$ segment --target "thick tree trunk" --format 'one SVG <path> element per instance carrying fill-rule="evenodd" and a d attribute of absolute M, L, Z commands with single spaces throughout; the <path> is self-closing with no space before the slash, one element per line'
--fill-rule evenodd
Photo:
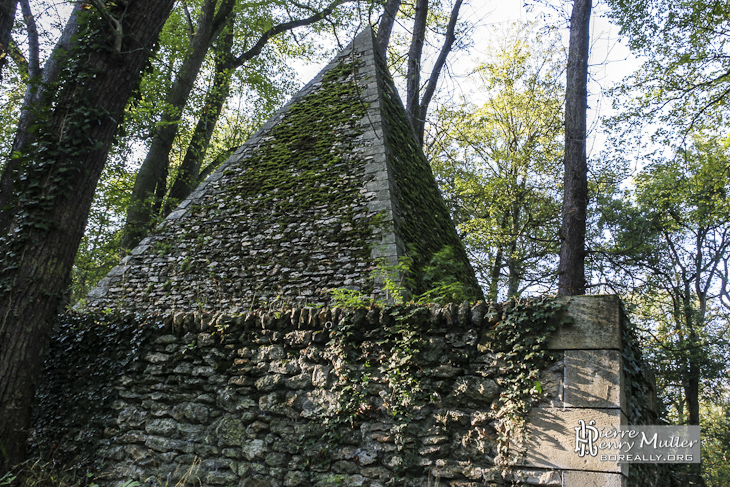
<path fill-rule="evenodd" d="M 80 4 L 76 4 L 65 27 L 63 32 L 54 49 L 53 54 L 44 67 L 40 79 L 36 78 L 30 79 L 24 98 L 15 138 L 13 144 L 13 152 L 20 152 L 23 147 L 29 145 L 35 136 L 33 131 L 28 130 L 38 115 L 38 111 L 43 109 L 42 99 L 46 96 L 46 91 L 57 83 L 59 74 L 63 68 L 63 62 L 58 62 L 54 57 L 61 58 L 76 47 L 75 39 L 80 24 L 79 17 L 84 11 Z M 0 178 L 0 235 L 6 234 L 10 229 L 11 222 L 15 213 L 19 208 L 19 203 L 14 197 L 13 184 L 16 179 L 16 172 L 21 160 L 17 158 L 11 158 L 6 161 L 3 172 Z"/>
<path fill-rule="evenodd" d="M 591 0 L 574 0 L 570 29 L 569 52 L 566 91 L 565 126 L 564 196 L 562 215 L 560 260 L 559 267 L 559 294 L 564 295 L 579 295 L 585 293 L 585 242 L 588 195 L 586 149 L 587 80 L 589 45 L 589 30 L 591 7 Z"/>
<path fill-rule="evenodd" d="M 216 125 L 222 111 L 223 106 L 230 93 L 230 83 L 233 70 L 232 62 L 233 32 L 228 32 L 220 38 L 216 51 L 215 69 L 213 83 L 206 94 L 203 110 L 194 131 L 193 135 L 168 196 L 165 206 L 164 215 L 168 214 L 177 204 L 188 196 L 200 182 L 200 170 Z"/>
<path fill-rule="evenodd" d="M 11 231 L 0 234 L 0 449 L 3 453 L 0 470 L 23 460 L 35 384 L 42 367 L 44 349 L 55 315 L 59 311 L 78 245 L 82 237 L 90 205 L 116 129 L 130 95 L 138 83 L 140 74 L 163 25 L 173 6 L 175 0 L 148 0 L 143 2 L 129 2 L 124 12 L 107 11 L 120 20 L 121 29 L 114 33 L 108 19 L 102 20 L 96 8 L 72 17 L 66 32 L 75 32 L 78 43 L 72 45 L 70 36 L 56 48 L 47 69 L 58 73 L 53 84 L 45 88 L 39 101 L 42 106 L 34 112 L 32 138 L 20 133 L 17 138 L 21 157 L 13 172 L 12 199 L 18 209 L 12 214 Z M 117 52 L 114 47 L 119 32 L 123 33 L 121 49 Z"/>
<path fill-rule="evenodd" d="M 9 51 L 8 47 L 10 43 L 12 29 L 14 22 L 18 1 L 19 0 L 0 0 L 0 82 L 2 79 L 2 68 L 6 63 L 9 56 Z"/>
<path fill-rule="evenodd" d="M 209 49 L 223 28 L 235 2 L 231 0 L 225 0 L 216 13 L 217 0 L 207 0 L 197 24 L 195 33 L 192 39 L 190 49 L 166 98 L 165 108 L 156 132 L 152 140 L 149 151 L 138 172 L 133 189 L 127 213 L 122 244 L 122 248 L 128 250 L 136 246 L 148 231 L 156 215 L 154 209 L 160 207 L 162 201 L 156 201 L 158 193 L 164 195 L 166 191 L 169 162 L 169 155 L 178 132 L 179 122 L 193 86 Z"/>

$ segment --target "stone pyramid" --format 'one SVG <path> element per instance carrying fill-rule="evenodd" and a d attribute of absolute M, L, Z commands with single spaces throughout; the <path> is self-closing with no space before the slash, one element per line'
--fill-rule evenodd
<path fill-rule="evenodd" d="M 95 310 L 111 309 L 160 312 L 175 310 L 244 310 L 280 301 L 282 305 L 327 305 L 332 288 L 347 288 L 382 296 L 382 280 L 373 269 L 385 268 L 412 293 L 422 293 L 428 285 L 423 273 L 436 254 L 450 247 L 449 275 L 478 293 L 478 284 L 426 160 L 412 130 L 383 58 L 376 47 L 371 29 L 362 33 L 203 183 L 88 294 L 84 309 Z M 391 269 L 406 258 L 409 269 Z"/>

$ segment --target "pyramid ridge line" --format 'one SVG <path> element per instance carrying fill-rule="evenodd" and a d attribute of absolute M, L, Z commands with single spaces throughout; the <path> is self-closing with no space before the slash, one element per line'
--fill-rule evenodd
<path fill-rule="evenodd" d="M 400 259 L 408 254 L 416 280 L 429 260 L 445 247 L 462 247 L 452 264 L 461 281 L 470 285 L 477 282 L 442 198 L 428 162 L 417 140 L 372 29 L 367 28 L 359 34 L 238 148 L 87 294 L 88 309 L 118 308 L 143 309 L 200 309 L 248 306 L 247 302 L 266 302 L 272 299 L 324 303 L 332 299 L 327 290 L 344 287 L 378 295 L 385 293 L 385 281 L 369 270 L 381 263 L 398 271 L 389 277 L 401 283 Z M 423 288 L 423 282 L 415 280 L 407 287 L 414 292 Z M 471 269 L 471 276 L 464 274 L 461 267 Z"/>

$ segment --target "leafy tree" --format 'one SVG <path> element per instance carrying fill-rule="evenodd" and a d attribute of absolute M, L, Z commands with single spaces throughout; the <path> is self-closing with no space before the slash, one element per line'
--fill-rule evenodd
<path fill-rule="evenodd" d="M 730 105 L 730 57 L 726 54 L 730 37 L 730 4 L 719 0 L 608 0 L 611 18 L 621 26 L 621 31 L 628 39 L 630 48 L 644 60 L 642 67 L 614 91 L 616 103 L 620 103 L 628 131 L 634 131 L 636 124 L 661 122 L 658 135 L 662 137 L 685 137 L 695 127 L 727 125 L 728 109 Z"/>
<path fill-rule="evenodd" d="M 730 405 L 726 399 L 715 404 L 704 404 L 701 413 L 702 447 L 702 462 L 703 476 L 708 487 L 722 487 L 730 485 Z"/>
<path fill-rule="evenodd" d="M 434 171 L 469 252 L 471 260 L 492 299 L 518 295 L 526 288 L 547 290 L 551 288 L 555 274 L 552 256 L 557 252 L 563 136 L 562 114 L 564 58 L 556 38 L 541 35 L 535 25 L 516 24 L 510 32 L 495 35 L 502 40 L 493 46 L 493 58 L 475 69 L 482 87 L 476 97 L 488 99 L 481 107 L 468 103 L 439 110 L 436 125 L 438 129 L 429 145 Z"/>
<path fill-rule="evenodd" d="M 42 80 L 35 80 L 34 92 L 35 106 L 26 110 L 16 135 L 15 151 L 4 167 L 2 179 L 11 183 L 0 194 L 0 204 L 7 224 L 0 225 L 0 433 L 2 457 L 0 471 L 23 459 L 35 383 L 42 366 L 42 355 L 52 322 L 59 309 L 63 292 L 68 283 L 75 253 L 81 240 L 97 181 L 105 163 L 108 151 L 125 107 L 161 29 L 173 6 L 173 0 L 149 0 L 145 2 L 130 2 L 127 6 L 77 3 L 53 54 L 44 67 Z"/>
<path fill-rule="evenodd" d="M 606 280 L 613 282 L 613 288 L 626 291 L 636 306 L 635 315 L 646 332 L 647 353 L 652 358 L 671 418 L 678 423 L 699 425 L 702 399 L 717 400 L 718 381 L 727 380 L 730 345 L 727 338 L 730 309 L 730 207 L 728 176 L 730 151 L 727 142 L 708 135 L 695 135 L 691 149 L 677 152 L 671 160 L 654 160 L 636 176 L 634 192 L 605 202 L 602 219 L 603 234 L 610 237 L 603 250 L 607 263 Z M 699 472 L 690 470 L 692 481 L 700 482 Z"/>

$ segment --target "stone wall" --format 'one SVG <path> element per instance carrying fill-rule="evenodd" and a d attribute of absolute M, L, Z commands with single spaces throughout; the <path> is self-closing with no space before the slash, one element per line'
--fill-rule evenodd
<path fill-rule="evenodd" d="M 622 364 L 623 319 L 618 299 L 611 297 L 582 297 L 569 300 L 560 315 L 531 313 L 539 327 L 562 323 L 546 345 L 555 355 L 539 374 L 540 392 L 531 391 L 527 437 L 514 430 L 508 469 L 503 457 L 506 443 L 497 440 L 505 412 L 503 400 L 510 374 L 529 371 L 509 370 L 504 358 L 509 346 L 499 341 L 498 325 L 510 312 L 510 307 L 463 303 L 444 307 L 410 306 L 350 310 L 319 308 L 251 312 L 238 315 L 198 312 L 159 316 L 69 316 L 52 346 L 39 399 L 32 441 L 36 451 L 54 454 L 59 459 L 93 465 L 97 470 L 96 483 L 112 485 L 135 479 L 146 485 L 173 485 L 187 475 L 188 486 L 376 486 L 393 485 L 469 487 L 507 485 L 580 486 L 626 485 L 627 468 L 580 458 L 573 452 L 576 421 L 596 418 L 614 424 L 628 421 Z"/>

